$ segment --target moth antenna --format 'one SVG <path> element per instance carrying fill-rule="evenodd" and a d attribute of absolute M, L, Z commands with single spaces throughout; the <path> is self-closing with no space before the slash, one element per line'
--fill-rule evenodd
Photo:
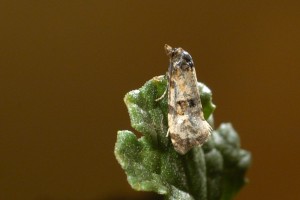
<path fill-rule="evenodd" d="M 167 56 L 171 58 L 172 57 L 173 49 L 172 47 L 167 44 L 166 43 L 164 47 L 167 55 Z"/>
<path fill-rule="evenodd" d="M 159 100 L 163 99 L 167 92 L 168 88 L 166 88 L 164 92 L 161 97 L 160 97 L 154 100 L 157 101 L 161 101 Z"/>

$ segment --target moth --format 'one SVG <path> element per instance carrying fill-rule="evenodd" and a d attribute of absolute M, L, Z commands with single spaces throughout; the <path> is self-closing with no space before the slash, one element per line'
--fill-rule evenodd
<path fill-rule="evenodd" d="M 173 146 L 176 151 L 182 155 L 187 153 L 192 148 L 196 146 L 200 146 L 207 141 L 212 131 L 212 128 L 204 118 L 199 90 L 198 91 L 196 73 L 193 60 L 189 53 L 181 48 L 173 48 L 169 45 L 165 45 L 165 51 L 169 58 L 170 62 L 167 75 L 168 79 L 168 85 L 167 89 L 168 93 L 168 121 L 169 127 L 167 135 L 170 135 Z"/>

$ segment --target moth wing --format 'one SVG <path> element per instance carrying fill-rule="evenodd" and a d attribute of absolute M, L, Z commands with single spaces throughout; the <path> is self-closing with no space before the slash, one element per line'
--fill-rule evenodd
<path fill-rule="evenodd" d="M 167 45 L 165 45 L 166 52 L 170 59 L 170 64 L 168 72 L 169 76 L 168 93 L 168 101 L 169 111 L 168 115 L 169 131 L 170 136 L 175 149 L 178 153 L 184 154 L 194 146 L 201 145 L 206 141 L 209 136 L 212 129 L 205 120 L 203 114 L 199 91 L 197 85 L 197 79 L 193 61 L 191 55 L 181 48 L 173 48 Z"/>
<path fill-rule="evenodd" d="M 188 70 L 177 69 L 173 71 L 174 74 L 170 77 L 169 88 L 169 115 L 168 113 L 169 130 L 172 142 L 175 150 L 181 154 L 188 152 L 192 147 L 201 145 L 207 140 L 210 135 L 212 131 L 211 127 L 204 118 L 202 108 L 199 91 L 197 85 L 196 75 L 193 67 Z"/>
<path fill-rule="evenodd" d="M 192 120 L 190 117 L 184 116 L 178 116 L 176 123 L 177 124 L 171 128 L 170 131 L 171 140 L 176 151 L 180 153 L 180 154 L 184 154 L 187 153 L 190 149 L 196 146 L 200 146 L 207 141 L 212 131 L 212 130 L 211 126 L 207 123 L 208 122 L 199 118 L 201 117 L 194 117 Z"/>

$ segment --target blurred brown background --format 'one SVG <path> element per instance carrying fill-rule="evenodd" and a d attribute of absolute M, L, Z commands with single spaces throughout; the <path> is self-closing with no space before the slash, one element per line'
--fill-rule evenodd
<path fill-rule="evenodd" d="M 122 199 L 158 198 L 147 193 L 133 191 L 127 183 L 125 174 L 115 159 L 113 153 L 117 130 L 127 129 L 132 130 L 123 98 L 126 92 L 139 87 L 154 76 L 163 74 L 167 71 L 168 61 L 163 48 L 164 43 L 182 47 L 192 54 L 197 70 L 198 80 L 204 82 L 212 89 L 214 101 L 217 106 L 215 117 L 217 126 L 222 122 L 231 122 L 240 135 L 243 147 L 253 153 L 253 163 L 248 175 L 250 182 L 237 196 L 237 200 L 268 199 L 280 199 L 291 200 L 300 199 L 299 188 L 300 171 L 299 150 L 300 138 L 298 126 L 299 122 L 300 22 L 300 5 L 299 1 L 145 1 L 11 1 L 1 0 L 0 6 L 0 200 L 29 200 L 34 199 L 61 200 L 70 199 L 75 200 Z"/>

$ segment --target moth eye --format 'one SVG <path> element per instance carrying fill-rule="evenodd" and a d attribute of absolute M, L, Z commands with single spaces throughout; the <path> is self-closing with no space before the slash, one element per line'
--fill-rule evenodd
<path fill-rule="evenodd" d="M 174 48 L 172 51 L 171 57 L 179 56 L 178 55 L 178 48 Z"/>
<path fill-rule="evenodd" d="M 194 107 L 196 105 L 194 100 L 193 99 L 189 99 L 191 100 L 188 100 L 189 107 Z"/>
<path fill-rule="evenodd" d="M 194 65 L 192 58 L 190 55 L 189 53 L 188 55 L 188 53 L 184 51 L 182 58 L 189 67 L 193 67 Z"/>
<path fill-rule="evenodd" d="M 171 56 L 172 57 L 176 56 L 175 55 L 175 51 L 172 51 Z"/>

